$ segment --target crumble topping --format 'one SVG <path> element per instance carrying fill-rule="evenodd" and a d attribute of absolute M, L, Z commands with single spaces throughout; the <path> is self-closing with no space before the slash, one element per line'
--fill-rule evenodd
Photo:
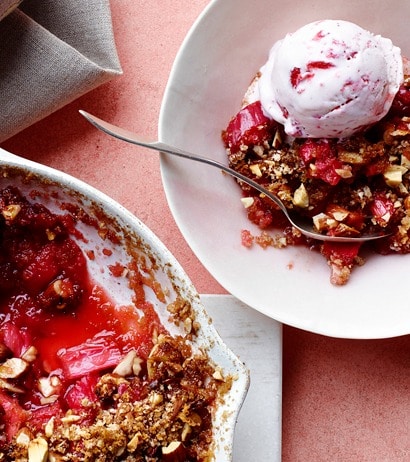
<path fill-rule="evenodd" d="M 242 230 L 242 244 L 247 247 L 257 244 L 264 248 L 270 247 L 281 248 L 291 245 L 306 245 L 321 252 L 327 259 L 331 272 L 331 282 L 336 285 L 346 284 L 354 267 L 363 265 L 365 260 L 358 254 L 362 247 L 368 247 L 383 255 L 394 253 L 410 253 L 410 209 L 410 81 L 407 75 L 390 112 L 379 122 L 366 131 L 345 139 L 320 139 L 292 138 L 286 135 L 282 125 L 266 117 L 263 113 L 259 101 L 246 103 L 222 133 L 230 167 L 259 183 L 282 200 L 287 208 L 311 219 L 314 226 L 320 233 L 337 236 L 350 236 L 386 232 L 388 237 L 362 246 L 355 244 L 336 245 L 332 250 L 329 244 L 309 239 L 290 227 L 279 208 L 266 197 L 242 182 L 238 181 L 243 193 L 242 201 L 249 220 L 262 229 L 259 236 L 252 235 L 249 230 Z"/>

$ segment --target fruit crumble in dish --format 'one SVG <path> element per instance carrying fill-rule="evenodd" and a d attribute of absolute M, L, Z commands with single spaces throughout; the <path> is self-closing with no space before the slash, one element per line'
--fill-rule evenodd
<path fill-rule="evenodd" d="M 280 198 L 288 209 L 309 218 L 320 233 L 332 236 L 357 236 L 373 233 L 388 233 L 387 237 L 366 244 L 312 240 L 290 226 L 282 213 L 274 203 L 244 183 L 239 182 L 243 195 L 242 201 L 249 219 L 263 231 L 255 236 L 248 230 L 242 230 L 242 244 L 250 248 L 255 242 L 264 248 L 271 246 L 278 248 L 294 245 L 304 245 L 323 254 L 331 269 L 331 284 L 346 285 L 354 267 L 363 264 L 365 248 L 383 255 L 410 253 L 410 75 L 408 62 L 389 40 L 372 34 L 351 23 L 334 20 L 326 20 L 309 24 L 275 44 L 266 63 L 257 74 L 245 95 L 241 109 L 231 120 L 222 134 L 230 167 L 261 184 Z"/>
<path fill-rule="evenodd" d="M 222 401 L 233 380 L 211 361 L 207 353 L 192 343 L 199 328 L 190 302 L 179 296 L 167 305 L 168 316 L 173 327 L 181 327 L 181 334 L 171 334 L 161 321 L 153 305 L 145 296 L 144 286 L 150 287 L 158 299 L 165 301 L 166 297 L 150 268 L 150 262 L 137 255 L 128 265 L 114 263 L 107 266 L 112 278 L 125 279 L 133 295 L 132 303 L 124 307 L 114 303 L 105 289 L 91 279 L 86 263 L 96 258 L 93 251 L 84 252 L 76 242 L 86 239 L 74 225 L 79 221 L 94 226 L 100 236 L 114 243 L 116 238 L 103 223 L 88 215 L 77 205 L 63 204 L 64 213 L 55 213 L 33 198 L 40 193 L 33 191 L 33 197 L 24 196 L 16 186 L 11 185 L 0 190 L 0 461 L 40 462 L 75 461 L 213 461 L 213 415 L 218 402 Z M 108 248 L 101 251 L 109 257 L 111 252 Z"/>

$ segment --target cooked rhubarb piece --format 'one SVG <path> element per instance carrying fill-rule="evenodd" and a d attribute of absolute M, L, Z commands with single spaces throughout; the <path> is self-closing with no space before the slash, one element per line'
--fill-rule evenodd
<path fill-rule="evenodd" d="M 276 126 L 276 123 L 264 115 L 260 102 L 258 101 L 243 107 L 230 122 L 228 126 L 221 136 L 232 154 L 240 150 L 242 145 L 247 147 L 261 144 L 266 140 L 270 139 L 272 135 L 272 128 Z"/>

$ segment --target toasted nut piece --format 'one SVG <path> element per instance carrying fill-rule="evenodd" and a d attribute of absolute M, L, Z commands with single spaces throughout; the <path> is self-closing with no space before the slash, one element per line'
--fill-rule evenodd
<path fill-rule="evenodd" d="M 20 388 L 13 385 L 5 380 L 0 378 L 0 388 L 16 393 L 24 393 L 24 390 Z"/>
<path fill-rule="evenodd" d="M 407 172 L 407 168 L 403 166 L 399 165 L 390 165 L 387 170 L 383 173 L 384 178 L 387 185 L 392 187 L 397 186 L 402 183 L 402 175 Z"/>
<path fill-rule="evenodd" d="M 61 421 L 65 424 L 70 424 L 78 422 L 80 419 L 81 421 L 81 416 L 79 416 L 74 414 L 70 414 L 61 418 Z"/>
<path fill-rule="evenodd" d="M 356 152 L 344 151 L 340 151 L 342 152 L 338 152 L 338 159 L 342 162 L 346 162 L 346 163 L 359 165 L 364 163 L 364 160 L 362 155 Z"/>
<path fill-rule="evenodd" d="M 337 226 L 338 222 L 327 215 L 323 213 L 319 213 L 313 217 L 313 223 L 315 227 L 319 232 L 323 231 L 328 230 Z"/>
<path fill-rule="evenodd" d="M 21 358 L 30 363 L 31 362 L 33 362 L 36 358 L 38 353 L 37 349 L 33 346 L 30 346 L 23 354 L 21 357 Z"/>
<path fill-rule="evenodd" d="M 244 207 L 247 208 L 248 208 L 254 204 L 254 198 L 252 197 L 245 197 L 240 199 Z"/>
<path fill-rule="evenodd" d="M 307 208 L 309 205 L 309 197 L 306 189 L 303 183 L 294 191 L 293 201 L 294 205 L 301 208 Z"/>
<path fill-rule="evenodd" d="M 162 460 L 166 462 L 184 462 L 186 459 L 186 449 L 182 442 L 174 441 L 169 444 L 165 447 L 162 447 Z"/>
<path fill-rule="evenodd" d="M 338 223 L 337 227 L 333 229 L 333 234 L 336 236 L 358 236 L 360 233 L 360 231 L 343 223 Z"/>
<path fill-rule="evenodd" d="M 28 448 L 28 462 L 46 462 L 48 458 L 48 444 L 46 440 L 42 437 L 38 437 L 30 441 Z"/>
<path fill-rule="evenodd" d="M 252 173 L 258 177 L 262 177 L 262 172 L 261 172 L 259 164 L 253 164 L 249 166 L 249 167 Z"/>
<path fill-rule="evenodd" d="M 278 149 L 281 145 L 282 143 L 282 139 L 281 134 L 279 130 L 276 130 L 272 144 L 272 146 L 274 149 Z"/>
<path fill-rule="evenodd" d="M 262 157 L 264 153 L 264 149 L 263 147 L 259 145 L 255 145 L 253 148 L 254 153 L 260 157 Z"/>
<path fill-rule="evenodd" d="M 335 219 L 336 221 L 341 222 L 345 220 L 349 215 L 350 214 L 349 210 L 345 209 L 345 208 L 335 204 L 333 204 L 327 209 L 327 213 L 330 217 Z"/>
<path fill-rule="evenodd" d="M 140 438 L 138 433 L 136 433 L 128 443 L 127 446 L 127 448 L 129 452 L 133 452 L 137 449 L 139 442 Z"/>
<path fill-rule="evenodd" d="M 121 361 L 115 368 L 112 374 L 116 374 L 120 376 L 125 377 L 132 375 L 133 371 L 133 365 L 134 361 L 137 356 L 137 354 L 135 350 L 130 350 Z"/>
<path fill-rule="evenodd" d="M 339 169 L 335 169 L 335 171 L 340 177 L 345 179 L 350 178 L 353 176 L 352 170 L 351 170 L 350 166 L 346 166 L 343 168 Z"/>
<path fill-rule="evenodd" d="M 16 441 L 16 444 L 27 447 L 29 446 L 29 444 L 33 437 L 33 435 L 28 428 L 24 427 L 18 431 L 15 441 Z"/>
<path fill-rule="evenodd" d="M 51 404 L 58 400 L 59 396 L 55 394 L 48 397 L 40 397 L 40 401 L 41 405 L 44 405 Z"/>
<path fill-rule="evenodd" d="M 216 380 L 220 381 L 224 381 L 224 378 L 221 371 L 218 368 L 213 374 L 213 378 Z"/>
<path fill-rule="evenodd" d="M 46 290 L 48 295 L 56 297 L 56 301 L 55 307 L 62 310 L 66 308 L 67 304 L 74 295 L 73 283 L 67 278 L 63 279 L 56 279 Z"/>
<path fill-rule="evenodd" d="M 55 416 L 52 416 L 46 424 L 44 428 L 45 435 L 48 439 L 49 438 L 53 435 L 54 430 L 54 426 Z"/>
<path fill-rule="evenodd" d="M 135 357 L 133 362 L 132 369 L 134 375 L 137 376 L 139 375 L 142 369 L 143 360 L 137 356 L 138 357 Z"/>
<path fill-rule="evenodd" d="M 24 373 L 27 369 L 29 365 L 24 359 L 18 358 L 13 357 L 13 358 L 8 359 L 0 365 L 0 378 L 5 379 L 13 379 L 18 377 Z"/>
<path fill-rule="evenodd" d="M 181 439 L 182 441 L 186 441 L 188 437 L 192 430 L 191 426 L 187 423 L 184 423 L 184 426 L 181 433 Z"/>
<path fill-rule="evenodd" d="M 52 376 L 48 377 L 43 377 L 39 378 L 38 383 L 38 388 L 42 395 L 46 398 L 48 398 L 52 396 L 57 394 L 60 390 L 61 386 L 61 380 L 56 376 Z"/>
<path fill-rule="evenodd" d="M 391 136 L 396 137 L 398 137 L 407 136 L 410 132 L 409 130 L 397 129 L 391 132 Z"/>
<path fill-rule="evenodd" d="M 406 156 L 405 155 L 401 155 L 401 165 L 407 168 L 410 168 L 410 159 Z"/>
<path fill-rule="evenodd" d="M 163 401 L 163 395 L 159 393 L 155 392 L 153 392 L 149 397 L 150 403 L 155 406 L 161 404 Z"/>
<path fill-rule="evenodd" d="M 340 222 L 341 222 L 347 218 L 349 214 L 348 212 L 336 212 L 332 213 L 334 219 Z"/>
<path fill-rule="evenodd" d="M 20 211 L 21 211 L 21 206 L 18 204 L 11 204 L 7 206 L 1 211 L 3 216 L 6 220 L 11 221 L 15 219 Z"/>
<path fill-rule="evenodd" d="M 191 318 L 190 319 L 189 317 L 184 320 L 184 329 L 187 334 L 191 333 L 192 329 L 193 322 Z"/>

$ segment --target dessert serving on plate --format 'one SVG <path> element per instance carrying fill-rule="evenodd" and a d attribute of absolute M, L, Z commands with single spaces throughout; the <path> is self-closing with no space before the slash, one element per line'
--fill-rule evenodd
<path fill-rule="evenodd" d="M 233 428 L 247 385 L 246 370 L 226 348 L 213 330 L 186 278 L 168 253 L 140 223 L 108 199 L 69 177 L 41 167 L 26 168 L 17 160 L 8 164 L 1 163 L 0 206 L 0 461 L 7 461 L 163 461 L 205 461 L 230 460 Z"/>
<path fill-rule="evenodd" d="M 410 207 L 410 88 L 407 62 L 390 40 L 373 34 L 350 22 L 338 20 L 326 20 L 310 23 L 276 43 L 270 52 L 268 61 L 260 70 L 246 92 L 241 109 L 229 123 L 222 135 L 231 167 L 266 187 L 283 201 L 287 208 L 309 218 L 318 231 L 329 236 L 358 236 L 370 233 L 388 233 L 385 239 L 363 245 L 312 241 L 287 225 L 282 214 L 271 201 L 245 184 L 241 184 L 244 205 L 249 219 L 263 230 L 257 237 L 247 230 L 242 230 L 242 241 L 245 246 L 252 246 L 254 241 L 263 247 L 273 246 L 306 245 L 321 252 L 331 266 L 331 282 L 336 285 L 346 285 L 354 266 L 364 264 L 362 249 L 370 246 L 380 254 L 409 253 Z M 281 233 L 268 232 L 276 227 Z"/>

